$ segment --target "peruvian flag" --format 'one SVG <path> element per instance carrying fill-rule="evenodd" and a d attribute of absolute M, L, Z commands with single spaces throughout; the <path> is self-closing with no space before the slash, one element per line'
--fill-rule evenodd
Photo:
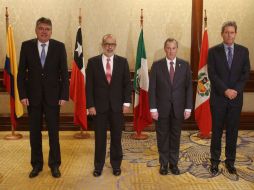
<path fill-rule="evenodd" d="M 200 137 L 207 138 L 209 138 L 210 134 L 212 121 L 211 120 L 210 106 L 209 102 L 210 94 L 210 82 L 208 76 L 207 67 L 208 47 L 209 47 L 208 42 L 208 35 L 207 30 L 206 28 L 203 35 L 203 39 L 201 49 L 199 66 L 198 75 L 198 80 L 196 96 L 195 109 L 195 119 L 197 123 L 200 130 Z"/>
<path fill-rule="evenodd" d="M 145 47 L 143 36 L 143 30 L 142 28 L 139 38 L 137 50 L 136 63 L 135 67 L 134 84 L 135 95 L 134 106 L 134 128 L 137 132 L 137 135 L 140 135 L 143 128 L 152 123 L 152 119 L 150 113 L 149 101 L 148 94 L 149 82 L 148 69 L 146 56 Z"/>
<path fill-rule="evenodd" d="M 77 125 L 81 126 L 83 129 L 87 129 L 87 117 L 86 102 L 85 81 L 85 70 L 84 59 L 83 54 L 82 39 L 81 27 L 79 27 L 77 32 L 76 39 L 74 54 L 74 60 L 72 64 L 72 68 L 70 86 L 70 98 L 73 100 L 74 104 L 74 124 Z"/>

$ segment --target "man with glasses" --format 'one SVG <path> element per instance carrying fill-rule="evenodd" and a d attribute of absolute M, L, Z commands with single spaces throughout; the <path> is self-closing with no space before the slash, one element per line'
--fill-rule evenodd
<path fill-rule="evenodd" d="M 121 175 L 121 164 L 123 155 L 122 150 L 121 141 L 123 122 L 123 113 L 127 113 L 129 110 L 131 99 L 131 89 L 130 74 L 127 59 L 119 56 L 114 53 L 116 48 L 116 38 L 111 34 L 106 34 L 102 40 L 102 46 L 103 52 L 102 54 L 89 59 L 86 71 L 86 88 L 87 106 L 89 114 L 94 117 L 95 145 L 94 170 L 92 174 L 96 177 L 101 175 L 105 161 L 107 137 L 107 129 L 109 126 L 110 134 L 110 163 L 112 167 L 114 176 L 118 176 Z"/>

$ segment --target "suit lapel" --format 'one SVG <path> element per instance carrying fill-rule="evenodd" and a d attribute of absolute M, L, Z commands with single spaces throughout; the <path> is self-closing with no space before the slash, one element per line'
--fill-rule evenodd
<path fill-rule="evenodd" d="M 102 53 L 100 57 L 99 55 L 98 68 L 99 73 L 101 73 L 100 76 L 102 76 L 104 81 L 108 84 L 107 77 L 106 79 L 106 74 L 104 70 L 102 58 Z"/>
<path fill-rule="evenodd" d="M 236 44 L 234 44 L 234 48 L 233 57 L 231 68 L 232 69 L 235 67 L 237 60 L 236 60 L 238 56 L 239 52 L 239 46 Z"/>
<path fill-rule="evenodd" d="M 36 40 L 35 38 L 32 45 L 33 47 L 32 48 L 34 52 L 33 54 L 35 57 L 34 61 L 35 60 L 37 60 L 35 64 L 38 64 L 42 69 L 41 60 L 40 62 L 40 57 L 38 47 L 37 43 L 38 44 L 37 38 Z"/>
<path fill-rule="evenodd" d="M 52 47 L 53 45 L 51 40 L 49 40 L 48 50 L 46 56 L 45 63 L 43 68 L 47 67 L 48 63 L 48 61 L 49 61 L 52 54 L 52 52 L 54 48 Z"/>
<path fill-rule="evenodd" d="M 222 61 L 227 70 L 229 71 L 229 68 L 226 54 L 223 43 L 222 43 L 220 47 L 219 48 L 220 57 L 222 58 Z"/>
<path fill-rule="evenodd" d="M 116 55 L 114 55 L 113 64 L 113 68 L 112 72 L 111 83 L 112 83 L 115 77 L 116 73 L 120 73 L 118 71 L 120 65 L 118 64 L 120 64 Z"/>
<path fill-rule="evenodd" d="M 162 72 L 165 78 L 169 85 L 170 86 L 171 86 L 170 75 L 169 74 L 169 70 L 167 65 L 167 61 L 166 58 L 165 58 L 162 63 Z"/>
<path fill-rule="evenodd" d="M 177 57 L 176 59 L 176 63 L 174 77 L 173 82 L 173 86 L 175 86 L 177 82 L 178 80 L 179 82 L 179 79 L 181 71 L 180 72 L 181 68 L 181 64 L 179 60 L 178 59 Z"/>

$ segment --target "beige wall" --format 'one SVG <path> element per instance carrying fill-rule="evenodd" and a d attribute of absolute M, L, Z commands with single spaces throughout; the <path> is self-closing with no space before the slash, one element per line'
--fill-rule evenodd
<path fill-rule="evenodd" d="M 5 52 L 5 20 L 4 16 L 5 6 L 9 6 L 10 22 L 14 27 L 17 52 L 19 52 L 22 41 L 35 37 L 34 30 L 34 26 L 37 19 L 42 16 L 51 18 L 53 23 L 53 37 L 65 43 L 68 55 L 69 67 L 71 66 L 71 62 L 78 22 L 79 8 L 82 8 L 82 14 L 83 20 L 82 24 L 85 60 L 100 53 L 100 44 L 102 36 L 107 33 L 111 33 L 116 36 L 118 45 L 117 49 L 117 53 L 128 58 L 130 64 L 130 68 L 133 69 L 139 32 L 140 32 L 140 9 L 144 8 L 144 35 L 148 59 L 150 65 L 153 60 L 164 56 L 163 49 L 163 44 L 166 38 L 170 36 L 179 40 L 180 46 L 179 55 L 185 59 L 190 61 L 190 46 L 191 14 L 191 0 L 173 1 L 163 0 L 158 1 L 150 0 L 140 1 L 142 0 L 59 0 L 2 0 L 0 10 L 1 14 L 0 21 L 0 33 L 2 36 L 0 39 L 0 68 L 3 67 Z"/>
<path fill-rule="evenodd" d="M 144 34 L 148 63 L 150 67 L 152 62 L 157 59 L 164 56 L 163 47 L 163 43 L 167 37 L 175 37 L 179 42 L 179 51 L 178 56 L 190 61 L 191 33 L 191 18 L 192 0 L 161 0 L 157 1 L 153 0 L 57 0 L 1 0 L 0 9 L 0 68 L 4 68 L 5 52 L 5 7 L 9 6 L 10 22 L 13 26 L 17 52 L 17 59 L 20 50 L 21 42 L 35 37 L 34 30 L 35 23 L 38 18 L 42 16 L 51 18 L 53 23 L 53 38 L 57 39 L 65 43 L 67 51 L 69 68 L 71 68 L 72 53 L 74 48 L 75 37 L 78 24 L 79 8 L 82 8 L 82 15 L 83 19 L 82 24 L 85 62 L 90 57 L 101 53 L 100 44 L 102 36 L 107 33 L 111 33 L 116 36 L 118 45 L 117 49 L 117 53 L 128 58 L 131 70 L 134 68 L 135 57 L 138 38 L 140 30 L 140 9 L 144 8 Z M 239 27 L 237 38 L 237 43 L 241 43 L 249 48 L 252 68 L 254 68 L 254 45 L 253 41 L 254 37 L 254 11 L 254 0 L 244 0 L 240 1 L 236 0 L 204 0 L 204 6 L 207 10 L 209 33 L 209 42 L 211 46 L 221 42 L 220 33 L 221 24 L 226 20 L 236 20 Z M 244 110 L 250 110 L 254 111 L 253 101 L 254 93 L 247 93 L 244 104 Z M 7 94 L 0 94 L 1 103 L 9 100 Z M 71 101 L 62 111 L 67 112 L 73 110 Z M 0 106 L 0 113 L 7 113 L 9 108 Z"/>

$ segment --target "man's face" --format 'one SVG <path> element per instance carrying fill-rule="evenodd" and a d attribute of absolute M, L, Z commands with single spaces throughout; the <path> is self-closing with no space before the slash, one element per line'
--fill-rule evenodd
<path fill-rule="evenodd" d="M 178 50 L 176 42 L 172 41 L 174 42 L 167 42 L 165 47 L 164 48 L 165 54 L 166 52 L 166 57 L 171 60 L 172 60 L 176 57 L 177 51 Z"/>
<path fill-rule="evenodd" d="M 41 24 L 37 25 L 35 30 L 37 37 L 38 40 L 43 43 L 47 42 L 51 38 L 52 32 L 52 27 L 49 25 L 43 23 L 39 23 Z"/>
<path fill-rule="evenodd" d="M 110 56 L 114 55 L 114 52 L 116 48 L 116 41 L 113 37 L 109 36 L 105 39 L 104 40 L 104 41 L 102 45 L 103 50 L 103 54 L 107 56 L 108 57 L 112 57 Z"/>
<path fill-rule="evenodd" d="M 221 34 L 221 35 L 223 39 L 223 41 L 226 45 L 231 46 L 234 42 L 236 36 L 236 32 L 234 27 L 232 26 L 227 26 Z"/>

